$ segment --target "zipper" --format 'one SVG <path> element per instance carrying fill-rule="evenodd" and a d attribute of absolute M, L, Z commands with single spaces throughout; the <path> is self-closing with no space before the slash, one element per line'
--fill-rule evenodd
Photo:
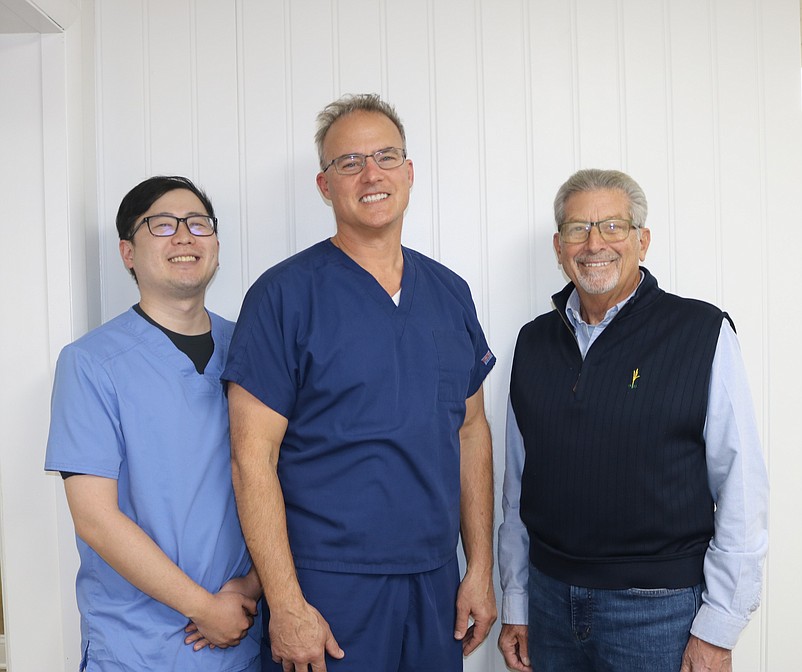
<path fill-rule="evenodd" d="M 578 349 L 579 347 L 578 339 L 574 330 L 567 319 L 563 312 L 558 309 L 557 311 L 563 323 L 573 338 Z M 581 378 L 582 372 L 582 367 L 580 363 L 579 372 L 575 381 L 572 388 L 572 393 L 576 394 L 576 391 Z"/>

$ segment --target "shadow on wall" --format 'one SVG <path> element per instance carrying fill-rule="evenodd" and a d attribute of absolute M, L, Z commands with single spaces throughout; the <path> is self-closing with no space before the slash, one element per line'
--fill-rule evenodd
<path fill-rule="evenodd" d="M 6 662 L 5 630 L 4 617 L 4 612 L 2 596 L 2 582 L 0 579 L 0 671 L 7 669 Z"/>

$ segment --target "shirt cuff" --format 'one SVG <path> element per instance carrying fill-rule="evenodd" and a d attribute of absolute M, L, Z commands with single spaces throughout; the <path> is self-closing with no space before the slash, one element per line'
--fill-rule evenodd
<path fill-rule="evenodd" d="M 748 623 L 748 620 L 743 620 L 721 612 L 714 609 L 708 605 L 703 603 L 693 622 L 691 629 L 691 634 L 704 641 L 717 646 L 728 649 L 734 648 L 741 633 Z"/>
<path fill-rule="evenodd" d="M 505 592 L 502 598 L 502 606 L 501 619 L 503 624 L 528 625 L 528 593 L 514 592 L 515 593 Z"/>

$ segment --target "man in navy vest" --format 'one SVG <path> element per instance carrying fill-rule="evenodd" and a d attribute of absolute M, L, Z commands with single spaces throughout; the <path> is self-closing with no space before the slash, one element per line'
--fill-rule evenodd
<path fill-rule="evenodd" d="M 509 668 L 521 671 L 668 672 L 731 671 L 731 650 L 759 602 L 767 535 L 767 478 L 743 363 L 730 318 L 713 305 L 665 293 L 645 267 L 641 267 L 650 243 L 645 195 L 633 178 L 617 171 L 581 170 L 562 185 L 555 199 L 555 253 L 571 282 L 553 298 L 555 309 L 524 326 L 518 336 L 511 376 L 503 502 L 504 520 L 499 533 L 499 561 L 504 594 L 499 644 Z"/>

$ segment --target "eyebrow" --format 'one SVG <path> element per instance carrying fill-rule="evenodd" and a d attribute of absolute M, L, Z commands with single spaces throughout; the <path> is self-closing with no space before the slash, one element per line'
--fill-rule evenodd
<path fill-rule="evenodd" d="M 591 222 L 596 223 L 611 220 L 628 220 L 629 218 L 623 215 L 608 215 L 610 216 L 605 216 L 598 219 L 590 220 L 592 219 L 566 217 L 564 224 L 565 223 L 586 223 Z"/>
<path fill-rule="evenodd" d="M 348 152 L 335 157 L 335 160 L 341 158 L 351 156 L 371 156 L 378 152 L 386 151 L 392 149 L 401 149 L 403 148 L 398 148 L 392 145 L 388 145 L 390 146 L 383 147 L 368 153 L 358 152 Z"/>
<path fill-rule="evenodd" d="M 179 216 L 171 212 L 163 211 L 162 212 L 154 213 L 151 215 L 144 215 L 148 217 L 161 216 L 163 215 L 177 217 Z M 211 216 L 207 213 L 194 211 L 187 213 L 186 217 L 195 216 Z"/>

